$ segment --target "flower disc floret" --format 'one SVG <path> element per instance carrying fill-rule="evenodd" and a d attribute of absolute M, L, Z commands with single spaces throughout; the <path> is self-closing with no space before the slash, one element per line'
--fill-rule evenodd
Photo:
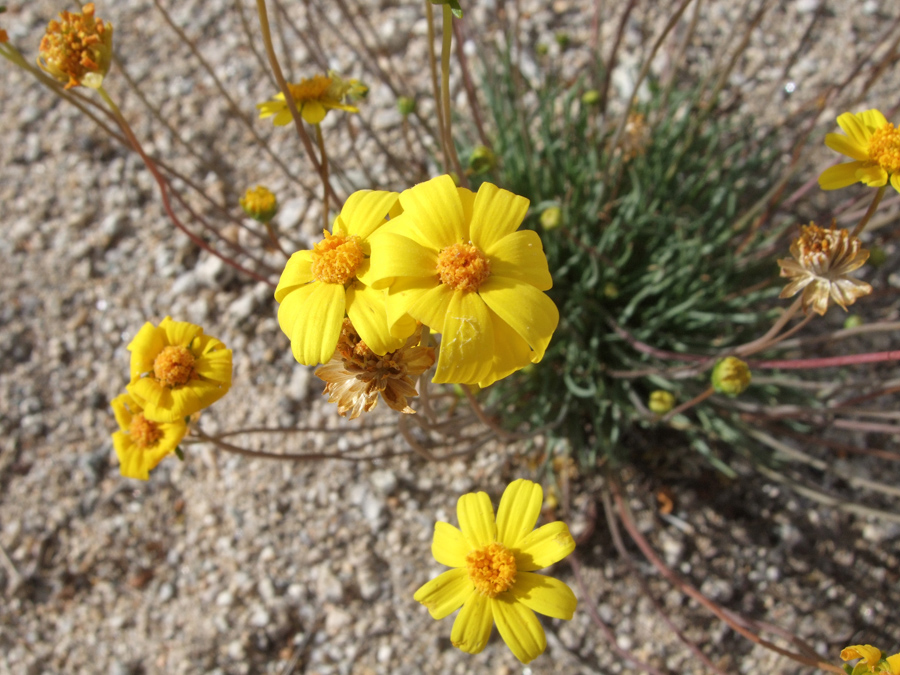
<path fill-rule="evenodd" d="M 134 416 L 128 430 L 134 443 L 140 448 L 145 449 L 153 446 L 163 435 L 161 430 L 159 424 L 148 420 L 141 414 Z"/>
<path fill-rule="evenodd" d="M 891 122 L 887 125 L 875 130 L 869 143 L 868 151 L 870 158 L 888 173 L 893 174 L 900 171 L 900 131 Z"/>
<path fill-rule="evenodd" d="M 475 588 L 481 595 L 493 598 L 511 588 L 515 582 L 517 572 L 515 557 L 506 547 L 501 544 L 495 542 L 471 552 L 466 556 L 466 567 L 469 577 Z"/>
<path fill-rule="evenodd" d="M 46 72 L 58 80 L 65 83 L 65 89 L 80 85 L 98 88 L 110 67 L 112 55 L 112 25 L 94 17 L 95 8 L 93 3 L 84 4 L 80 15 L 64 11 L 60 13 L 61 21 L 51 20 L 40 43 L 38 65 Z"/>
<path fill-rule="evenodd" d="M 155 359 L 153 366 L 153 375 L 163 386 L 172 387 L 183 385 L 190 381 L 196 374 L 194 367 L 196 360 L 191 352 L 187 347 L 180 345 L 169 345 L 164 348 Z"/>
<path fill-rule="evenodd" d="M 490 275 L 490 261 L 475 245 L 457 243 L 445 248 L 438 254 L 437 263 L 437 270 L 441 283 L 445 284 L 452 289 L 466 292 L 477 291 L 483 282 L 487 280 Z"/>
<path fill-rule="evenodd" d="M 344 236 L 340 235 L 333 235 L 325 230 L 323 240 L 315 245 L 311 257 L 311 268 L 313 277 L 318 281 L 325 283 L 338 284 L 345 284 L 353 278 L 364 259 L 364 255 L 360 238 L 355 235 Z"/>

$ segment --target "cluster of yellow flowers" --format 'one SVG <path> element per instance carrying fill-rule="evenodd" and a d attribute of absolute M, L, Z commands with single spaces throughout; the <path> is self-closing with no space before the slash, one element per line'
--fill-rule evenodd
<path fill-rule="evenodd" d="M 228 393 L 232 380 L 232 352 L 218 340 L 203 333 L 202 328 L 191 323 L 174 321 L 168 316 L 157 327 L 147 321 L 127 347 L 131 353 L 130 380 L 125 392 L 110 402 L 120 429 L 113 434 L 113 445 L 120 462 L 122 476 L 147 480 L 151 469 L 155 468 L 164 457 L 174 453 L 187 432 L 189 419 Z"/>
<path fill-rule="evenodd" d="M 528 200 L 485 182 L 477 193 L 456 186 L 450 176 L 440 176 L 400 193 L 364 190 L 351 194 L 331 228 L 313 249 L 294 252 L 283 271 L 275 293 L 280 327 L 289 338 L 296 361 L 311 366 L 339 356 L 338 344 L 346 317 L 369 353 L 379 356 L 391 355 L 389 360 L 406 375 L 428 369 L 421 352 L 410 351 L 418 342 L 418 325 L 423 324 L 442 336 L 434 382 L 488 385 L 542 358 L 560 318 L 557 308 L 544 292 L 553 285 L 540 239 L 534 231 L 517 231 L 528 209 Z M 333 366 L 316 372 L 334 384 L 347 379 Z M 359 410 L 360 406 L 345 396 L 340 405 L 348 410 Z M 384 378 L 391 379 L 387 369 L 377 367 Z"/>
<path fill-rule="evenodd" d="M 853 645 L 842 650 L 840 656 L 843 661 L 849 661 L 862 658 L 855 666 L 845 665 L 844 668 L 849 675 L 865 675 L 871 673 L 886 675 L 900 675 L 900 653 L 883 658 L 880 650 L 870 645 Z"/>

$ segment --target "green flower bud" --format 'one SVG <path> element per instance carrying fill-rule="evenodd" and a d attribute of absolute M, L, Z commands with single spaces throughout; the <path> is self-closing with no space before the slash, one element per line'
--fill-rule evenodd
<path fill-rule="evenodd" d="M 278 208 L 277 200 L 274 194 L 266 188 L 262 186 L 257 186 L 256 188 L 248 189 L 245 194 L 239 201 L 242 208 L 247 215 L 257 221 L 263 223 L 270 222 L 277 212 Z"/>
<path fill-rule="evenodd" d="M 743 361 L 735 357 L 728 357 L 719 361 L 714 367 L 711 378 L 711 383 L 716 392 L 734 397 L 742 393 L 750 384 L 752 376 L 749 366 Z"/>
<path fill-rule="evenodd" d="M 402 96 L 397 99 L 397 107 L 400 113 L 405 117 L 413 113 L 416 108 L 416 101 L 414 97 Z"/>
<path fill-rule="evenodd" d="M 673 409 L 675 405 L 675 396 L 670 392 L 663 390 L 655 390 L 650 395 L 648 403 L 649 409 L 653 412 L 661 415 L 667 413 Z"/>
<path fill-rule="evenodd" d="M 582 103 L 589 106 L 597 105 L 600 100 L 600 92 L 596 90 L 593 89 L 585 91 L 581 98 Z"/>
<path fill-rule="evenodd" d="M 619 294 L 619 290 L 616 284 L 612 282 L 608 282 L 604 285 L 603 292 L 604 296 L 609 299 L 614 299 L 618 298 Z"/>
<path fill-rule="evenodd" d="M 858 315 L 848 315 L 845 320 L 843 326 L 846 329 L 855 328 L 863 325 L 864 321 L 862 317 Z"/>
<path fill-rule="evenodd" d="M 551 206 L 543 211 L 540 216 L 540 223 L 545 230 L 553 230 L 560 226 L 562 221 L 562 214 L 561 209 L 557 206 Z"/>
<path fill-rule="evenodd" d="M 483 174 L 493 169 L 496 165 L 496 157 L 490 148 L 483 145 L 479 145 L 474 148 L 469 157 L 468 164 L 469 170 L 474 174 Z"/>
<path fill-rule="evenodd" d="M 535 48 L 536 53 L 539 57 L 543 57 L 547 55 L 549 51 L 549 47 L 543 43 L 539 43 Z"/>

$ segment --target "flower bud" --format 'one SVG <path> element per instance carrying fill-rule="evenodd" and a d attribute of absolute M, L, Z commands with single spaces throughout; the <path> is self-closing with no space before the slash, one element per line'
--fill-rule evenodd
<path fill-rule="evenodd" d="M 650 395 L 648 403 L 649 409 L 653 412 L 661 415 L 667 413 L 673 409 L 675 404 L 675 398 L 673 394 L 664 390 L 655 390 Z"/>
<path fill-rule="evenodd" d="M 475 147 L 469 157 L 468 163 L 469 169 L 473 174 L 483 174 L 493 169 L 496 165 L 496 157 L 489 147 L 482 145 Z"/>
<path fill-rule="evenodd" d="M 263 186 L 257 186 L 256 188 L 248 189 L 240 200 L 240 204 L 245 213 L 250 217 L 259 222 L 264 223 L 270 222 L 277 212 L 278 208 L 277 199 L 273 193 Z"/>
<path fill-rule="evenodd" d="M 540 223 L 545 230 L 553 230 L 560 226 L 562 222 L 562 214 L 561 209 L 557 206 L 551 206 L 543 211 L 540 216 Z"/>
<path fill-rule="evenodd" d="M 734 397 L 742 393 L 750 384 L 752 376 L 749 366 L 743 361 L 735 357 L 728 357 L 719 361 L 714 367 L 711 378 L 712 385 L 716 392 Z"/>
<path fill-rule="evenodd" d="M 592 89 L 584 92 L 581 98 L 582 103 L 586 105 L 591 106 L 598 104 L 600 100 L 600 92 L 596 90 Z"/>
<path fill-rule="evenodd" d="M 416 108 L 416 101 L 414 97 L 402 96 L 397 99 L 397 107 L 399 112 L 405 117 L 413 113 Z"/>

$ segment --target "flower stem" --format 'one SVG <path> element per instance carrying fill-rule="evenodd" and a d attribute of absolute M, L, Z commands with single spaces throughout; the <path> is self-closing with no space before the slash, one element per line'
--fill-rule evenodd
<path fill-rule="evenodd" d="M 450 87 L 450 61 L 453 32 L 453 20 L 452 11 L 449 4 L 442 4 L 442 24 L 443 36 L 441 57 L 442 79 L 442 95 L 444 127 L 442 131 L 445 136 L 445 146 L 448 150 L 453 169 L 463 187 L 467 187 L 467 179 L 461 167 L 460 161 L 456 151 L 452 133 Z"/>
<path fill-rule="evenodd" d="M 329 225 L 329 178 L 328 159 L 324 144 L 324 140 L 320 124 L 315 124 L 316 137 L 320 153 L 322 170 L 321 175 L 323 183 L 323 204 L 322 208 L 323 214 L 323 229 L 328 231 Z"/>
<path fill-rule="evenodd" d="M 433 94 L 435 102 L 435 112 L 437 120 L 440 140 L 444 157 L 444 162 L 445 170 L 449 171 L 451 164 L 450 154 L 446 144 L 446 137 L 444 132 L 443 109 L 441 99 L 441 92 L 438 81 L 437 61 L 434 46 L 434 38 L 435 40 L 433 10 L 430 0 L 425 0 L 426 10 L 429 50 L 428 48 L 429 65 L 431 77 Z"/>
<path fill-rule="evenodd" d="M 256 280 L 275 286 L 272 281 L 241 265 L 236 261 L 220 253 L 187 228 L 176 215 L 170 201 L 168 194 L 168 182 L 160 173 L 154 162 L 147 155 L 121 111 L 101 85 L 95 89 L 110 109 L 117 123 L 134 149 L 140 156 L 158 184 L 165 211 L 177 228 L 183 232 L 199 247 L 222 260 L 236 269 L 250 276 Z"/>
<path fill-rule="evenodd" d="M 878 206 L 885 193 L 887 186 L 887 184 L 878 189 L 873 200 L 864 216 L 856 226 L 852 232 L 852 236 L 858 236 L 863 230 L 868 223 Z"/>

